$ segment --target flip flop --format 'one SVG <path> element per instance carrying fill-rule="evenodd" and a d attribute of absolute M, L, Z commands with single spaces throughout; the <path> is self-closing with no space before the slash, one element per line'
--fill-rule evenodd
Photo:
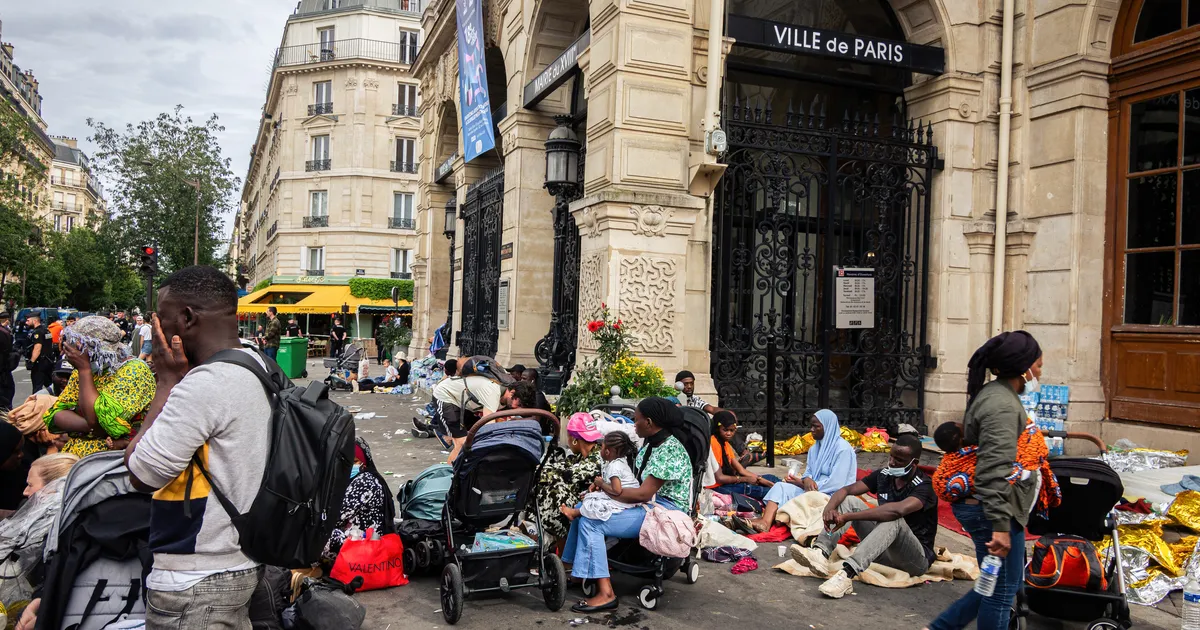
<path fill-rule="evenodd" d="M 732 520 L 735 532 L 745 535 L 753 535 L 762 533 L 751 524 L 750 520 L 743 517 L 734 516 Z"/>
<path fill-rule="evenodd" d="M 616 598 L 604 604 L 596 606 L 588 606 L 585 601 L 580 601 L 573 605 L 571 610 L 578 613 L 587 614 L 603 612 L 615 610 L 619 609 L 619 600 Z"/>

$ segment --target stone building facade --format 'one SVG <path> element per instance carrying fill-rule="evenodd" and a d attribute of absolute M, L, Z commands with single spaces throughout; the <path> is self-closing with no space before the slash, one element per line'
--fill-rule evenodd
<path fill-rule="evenodd" d="M 26 197 L 28 206 L 38 215 L 45 212 L 50 164 L 55 154 L 55 143 L 46 133 L 47 123 L 41 114 L 42 97 L 39 91 L 39 83 L 31 70 L 22 70 L 16 62 L 14 45 L 3 41 L 0 28 L 0 96 L 17 116 L 27 124 L 26 143 L 5 163 L 0 163 L 0 174 L 24 180 L 30 174 L 36 174 L 37 182 L 18 182 L 18 193 Z"/>
<path fill-rule="evenodd" d="M 409 71 L 420 47 L 420 3 L 415 0 L 365 0 L 349 1 L 303 0 L 288 19 L 272 70 L 262 118 L 243 192 L 233 240 L 238 246 L 237 257 L 251 285 L 276 275 L 323 276 L 411 277 L 412 255 L 416 248 L 415 214 L 419 201 L 418 171 L 419 153 L 418 85 Z"/>
<path fill-rule="evenodd" d="M 107 206 L 101 182 L 90 170 L 88 156 L 79 149 L 75 138 L 54 135 L 55 154 L 51 166 L 49 181 L 49 203 L 44 209 L 46 221 L 55 231 L 68 232 L 77 227 L 90 227 L 95 230 L 107 217 Z"/>
<path fill-rule="evenodd" d="M 1156 446 L 1200 447 L 1200 312 L 1198 204 L 1188 198 L 1190 91 L 1200 80 L 1200 1 L 1015 0 L 1011 16 L 1011 103 L 1005 103 L 1004 0 L 727 0 L 721 61 L 709 60 L 710 0 L 483 0 L 488 82 L 496 118 L 497 148 L 468 163 L 462 157 L 455 1 L 433 0 L 422 18 L 428 41 L 413 69 L 422 86 L 421 182 L 414 324 L 419 345 L 448 321 L 455 334 L 479 335 L 478 322 L 462 320 L 463 293 L 479 290 L 477 259 L 462 260 L 470 226 L 461 219 L 473 190 L 502 181 L 498 268 L 508 310 L 490 330 L 500 362 L 535 364 L 535 346 L 550 327 L 555 199 L 545 189 L 545 140 L 565 113 L 585 147 L 581 197 L 568 205 L 579 232 L 578 311 L 583 320 L 605 301 L 636 332 L 638 351 L 668 372 L 685 368 L 751 425 L 768 409 L 782 429 L 795 429 L 819 403 L 866 422 L 889 416 L 932 426 L 962 417 L 968 358 L 996 330 L 1026 329 L 1039 339 L 1046 355 L 1043 382 L 1070 385 L 1070 427 Z M 875 329 L 860 332 L 833 327 L 834 266 L 875 269 Z M 577 74 L 537 105 L 524 107 L 526 88 L 586 32 L 589 44 L 576 55 Z M 730 147 L 718 156 L 706 150 L 707 82 L 722 81 L 721 109 Z M 445 238 L 444 207 L 452 201 L 460 213 L 452 241 Z M 1011 121 L 1006 169 L 1000 168 L 1001 120 Z M 943 67 L 914 70 L 913 54 L 929 60 L 933 47 Z M 997 222 L 998 174 L 1006 170 L 1006 204 Z M 762 26 L 763 40 L 755 42 L 733 36 Z M 849 54 L 825 47 L 854 39 Z"/>

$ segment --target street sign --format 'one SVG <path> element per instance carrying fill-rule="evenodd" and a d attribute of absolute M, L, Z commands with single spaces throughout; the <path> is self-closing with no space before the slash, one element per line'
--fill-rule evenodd
<path fill-rule="evenodd" d="M 573 42 L 553 61 L 548 65 L 530 82 L 523 89 L 523 107 L 530 108 L 537 104 L 577 73 L 579 69 L 578 60 L 579 54 L 586 49 L 590 43 L 590 29 Z"/>
<path fill-rule="evenodd" d="M 875 327 L 875 281 L 873 268 L 853 268 L 834 266 L 835 325 L 837 329 L 869 329 Z"/>
<path fill-rule="evenodd" d="M 501 244 L 500 253 L 500 259 L 503 260 L 511 259 L 513 256 L 513 242 Z"/>

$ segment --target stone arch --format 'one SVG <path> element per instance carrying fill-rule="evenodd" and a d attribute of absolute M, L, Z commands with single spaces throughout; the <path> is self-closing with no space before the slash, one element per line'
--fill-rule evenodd
<path fill-rule="evenodd" d="M 909 43 L 941 47 L 946 51 L 946 73 L 953 73 L 959 70 L 956 60 L 956 44 L 949 32 L 950 17 L 945 5 L 956 0 L 887 0 Z"/>
<path fill-rule="evenodd" d="M 541 0 L 536 6 L 530 19 L 528 29 L 529 33 L 522 66 L 522 85 L 531 80 L 557 57 L 565 48 L 582 34 L 589 22 L 589 0 Z M 571 88 L 569 84 L 539 104 L 538 109 L 551 113 L 566 113 L 570 106 Z"/>
<path fill-rule="evenodd" d="M 435 111 L 435 126 L 436 134 L 433 141 L 433 166 L 435 167 L 451 156 L 460 152 L 461 133 L 456 101 L 452 99 L 446 99 L 440 103 Z"/>

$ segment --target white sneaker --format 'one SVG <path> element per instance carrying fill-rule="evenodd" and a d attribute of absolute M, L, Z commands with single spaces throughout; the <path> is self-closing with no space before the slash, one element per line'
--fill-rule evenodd
<path fill-rule="evenodd" d="M 846 574 L 845 570 L 839 570 L 834 574 L 819 587 L 819 592 L 826 596 L 837 599 L 841 598 L 853 591 L 853 583 L 850 577 Z"/>
<path fill-rule="evenodd" d="M 790 550 L 792 557 L 797 563 L 811 571 L 819 577 L 830 577 L 831 571 L 828 560 L 822 551 L 816 548 L 804 547 L 797 545 L 793 545 Z"/>

